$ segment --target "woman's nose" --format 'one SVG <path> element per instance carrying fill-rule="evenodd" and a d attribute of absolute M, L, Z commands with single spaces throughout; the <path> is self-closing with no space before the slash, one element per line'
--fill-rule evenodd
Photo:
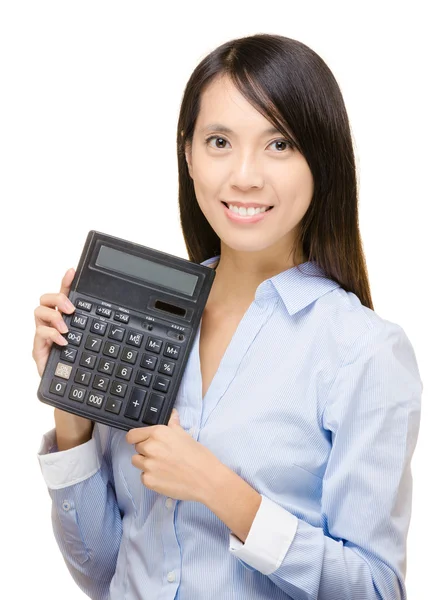
<path fill-rule="evenodd" d="M 232 170 L 230 178 L 230 184 L 243 190 L 246 190 L 255 187 L 259 188 L 263 187 L 264 182 L 264 178 L 260 164 L 255 157 L 246 154 L 245 156 L 238 157 L 233 161 Z"/>

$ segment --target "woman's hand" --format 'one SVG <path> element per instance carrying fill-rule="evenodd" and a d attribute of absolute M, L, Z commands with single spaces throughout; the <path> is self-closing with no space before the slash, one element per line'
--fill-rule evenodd
<path fill-rule="evenodd" d="M 173 409 L 168 425 L 158 425 L 131 429 L 126 435 L 126 441 L 130 444 L 134 444 L 137 454 L 132 457 L 132 464 L 141 471 L 140 477 L 143 484 L 148 488 L 156 492 L 175 499 L 196 501 L 204 503 L 209 496 L 221 471 L 223 465 L 216 456 L 181 427 L 177 410 Z"/>
<path fill-rule="evenodd" d="M 63 313 L 71 314 L 76 309 L 67 297 L 76 271 L 72 268 L 67 271 L 62 280 L 59 293 L 51 293 L 43 294 L 40 299 L 40 304 L 34 311 L 36 329 L 33 344 L 32 356 L 35 361 L 39 375 L 42 376 L 48 359 L 51 348 L 54 342 L 61 345 L 67 345 L 67 341 L 61 334 L 66 333 L 68 329 L 62 317 Z M 88 441 L 91 437 L 93 422 L 84 418 L 59 409 L 55 407 L 55 421 L 58 450 L 65 450 Z"/>
<path fill-rule="evenodd" d="M 59 293 L 48 293 L 41 296 L 40 301 L 40 305 L 35 309 L 34 313 L 36 329 L 32 354 L 33 359 L 35 360 L 38 372 L 41 377 L 47 362 L 51 347 L 54 342 L 61 345 L 67 345 L 67 340 L 60 334 L 67 333 L 68 329 L 62 317 L 62 313 L 70 313 L 74 312 L 75 308 L 68 298 L 68 295 L 75 272 L 73 268 L 67 271 L 62 280 Z"/>

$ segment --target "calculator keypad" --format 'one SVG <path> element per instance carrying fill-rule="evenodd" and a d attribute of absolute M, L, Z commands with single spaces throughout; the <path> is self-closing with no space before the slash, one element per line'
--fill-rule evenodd
<path fill-rule="evenodd" d="M 98 411 L 102 411 L 114 415 L 121 415 L 133 422 L 131 426 L 158 423 L 166 395 L 170 388 L 182 347 L 154 333 L 150 335 L 135 328 L 136 323 L 128 324 L 132 315 L 82 298 L 76 300 L 76 312 L 66 319 L 69 330 L 64 336 L 69 345 L 60 348 L 60 360 L 57 365 L 50 387 L 50 392 L 56 396 L 66 397 L 74 403 L 84 403 Z"/>

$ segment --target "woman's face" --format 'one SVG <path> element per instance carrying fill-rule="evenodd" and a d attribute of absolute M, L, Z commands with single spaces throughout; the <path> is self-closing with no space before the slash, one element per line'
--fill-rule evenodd
<path fill-rule="evenodd" d="M 313 195 L 313 178 L 306 160 L 295 148 L 291 148 L 281 134 L 241 95 L 228 78 L 224 77 L 213 81 L 201 96 L 201 105 L 194 132 L 191 151 L 187 147 L 186 156 L 190 175 L 193 179 L 195 192 L 200 208 L 213 229 L 225 245 L 237 251 L 259 251 L 270 248 L 277 257 L 282 252 L 289 253 L 294 237 L 294 229 L 307 211 Z M 224 204 L 274 207 L 261 218 L 252 217 L 253 222 L 248 222 L 248 217 L 230 214 Z"/>

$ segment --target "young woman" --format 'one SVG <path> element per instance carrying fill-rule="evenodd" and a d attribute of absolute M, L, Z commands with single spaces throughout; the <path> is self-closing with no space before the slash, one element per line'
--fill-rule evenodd
<path fill-rule="evenodd" d="M 177 136 L 180 217 L 189 259 L 216 268 L 216 275 L 169 424 L 134 429 L 126 433 L 55 409 L 55 428 L 45 435 L 38 456 L 53 504 L 53 528 L 60 549 L 75 581 L 90 598 L 217 600 L 302 600 L 405 599 L 406 541 L 410 519 L 412 486 L 410 464 L 418 436 L 422 385 L 413 348 L 402 327 L 377 315 L 373 308 L 359 229 L 355 163 L 348 117 L 336 79 L 322 59 L 303 43 L 281 36 L 261 34 L 225 42 L 202 60 L 189 79 L 182 101 Z M 61 314 L 74 311 L 67 298 L 74 271 L 67 271 L 59 294 L 44 294 L 35 312 L 36 328 L 33 356 L 41 375 L 52 343 L 64 343 Z"/>

